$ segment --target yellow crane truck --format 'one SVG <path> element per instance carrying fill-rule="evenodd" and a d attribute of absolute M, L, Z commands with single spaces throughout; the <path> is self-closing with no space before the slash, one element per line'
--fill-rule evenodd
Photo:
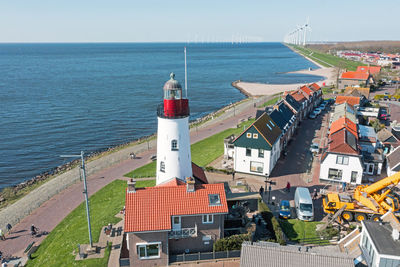
<path fill-rule="evenodd" d="M 379 220 L 380 216 L 384 214 L 389 210 L 399 217 L 399 198 L 393 190 L 400 181 L 400 171 L 392 175 L 370 185 L 360 185 L 355 188 L 352 195 L 348 193 L 328 193 L 323 199 L 323 208 L 325 213 L 334 214 L 340 210 L 344 206 L 346 207 L 342 210 L 341 217 L 348 221 L 374 220 L 375 221 Z"/>

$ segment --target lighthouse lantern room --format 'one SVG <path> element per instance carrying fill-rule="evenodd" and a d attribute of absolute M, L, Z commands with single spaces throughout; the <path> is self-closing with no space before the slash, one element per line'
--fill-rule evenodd
<path fill-rule="evenodd" d="M 157 177 L 156 184 L 158 185 L 175 178 L 185 181 L 187 177 L 192 177 L 192 171 L 190 145 L 189 124 L 189 106 L 188 99 L 183 98 L 181 84 L 175 79 L 175 75 L 171 72 L 170 79 L 165 84 L 163 89 L 164 93 L 163 103 L 159 105 L 157 110 L 158 120 L 157 143 Z"/>

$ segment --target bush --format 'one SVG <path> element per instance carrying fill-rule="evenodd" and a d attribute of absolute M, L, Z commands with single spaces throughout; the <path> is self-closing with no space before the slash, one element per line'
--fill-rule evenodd
<path fill-rule="evenodd" d="M 275 242 L 279 243 L 281 245 L 286 245 L 286 243 L 282 229 L 278 221 L 274 216 L 266 204 L 260 201 L 259 204 L 259 210 L 264 220 L 266 221 L 268 230 L 272 233 L 275 240 Z"/>
<path fill-rule="evenodd" d="M 330 239 L 329 240 L 333 238 L 334 236 L 338 236 L 339 231 L 337 231 L 339 230 L 335 227 L 330 226 L 321 231 L 318 231 L 318 234 L 322 237 L 326 239 Z"/>
<path fill-rule="evenodd" d="M 235 250 L 241 250 L 241 246 L 244 241 L 250 241 L 251 239 L 251 233 L 247 233 L 245 234 L 233 235 L 226 238 L 224 238 L 217 240 L 214 244 L 214 250 L 217 251 L 225 251 L 230 250 L 228 251 Z"/>

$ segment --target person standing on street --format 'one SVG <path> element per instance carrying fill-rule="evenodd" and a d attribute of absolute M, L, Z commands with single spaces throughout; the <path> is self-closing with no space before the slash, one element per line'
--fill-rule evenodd
<path fill-rule="evenodd" d="M 264 194 L 264 189 L 262 185 L 259 190 L 259 193 L 262 198 Z"/>
<path fill-rule="evenodd" d="M 291 188 L 290 182 L 287 182 L 286 188 L 287 192 L 290 192 L 290 186 Z"/>
<path fill-rule="evenodd" d="M 12 227 L 10 223 L 9 222 L 6 226 L 6 228 L 9 235 L 11 232 Z"/>

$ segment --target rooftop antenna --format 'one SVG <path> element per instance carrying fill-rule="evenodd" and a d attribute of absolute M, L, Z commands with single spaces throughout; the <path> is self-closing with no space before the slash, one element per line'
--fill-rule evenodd
<path fill-rule="evenodd" d="M 185 69 L 185 90 L 186 98 L 188 97 L 187 92 L 187 66 L 186 51 L 186 45 L 184 48 L 184 53 Z"/>

